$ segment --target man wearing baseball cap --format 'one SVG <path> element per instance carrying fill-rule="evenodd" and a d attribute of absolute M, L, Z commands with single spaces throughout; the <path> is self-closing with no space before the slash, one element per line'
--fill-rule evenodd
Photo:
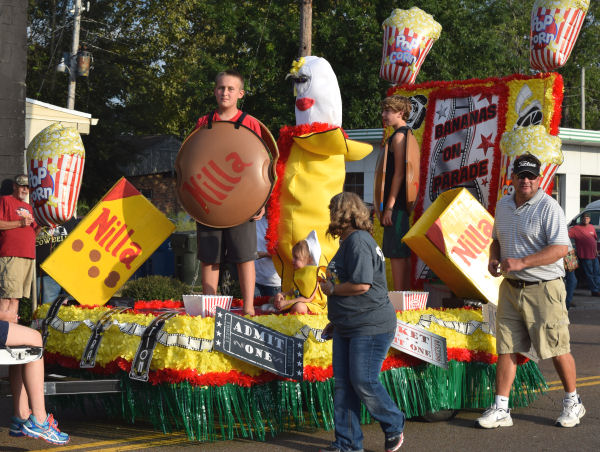
<path fill-rule="evenodd" d="M 29 194 L 28 175 L 20 174 L 15 177 L 13 185 L 13 194 L 0 197 L 0 310 L 9 311 L 17 316 L 19 300 L 24 297 L 29 297 L 35 270 L 34 264 L 35 256 L 35 238 L 39 227 L 34 221 L 31 206 L 27 203 Z"/>
<path fill-rule="evenodd" d="M 514 193 L 503 197 L 497 204 L 490 251 L 488 270 L 495 277 L 503 275 L 504 279 L 500 286 L 496 326 L 498 359 L 496 373 L 496 392 L 495 403 L 475 422 L 483 428 L 507 427 L 513 425 L 508 406 L 510 392 L 516 373 L 517 355 L 527 353 L 533 347 L 541 359 L 551 358 L 564 387 L 563 409 L 556 421 L 557 426 L 572 427 L 579 424 L 586 411 L 576 390 L 576 368 L 574 359 L 570 352 L 569 321 L 565 303 L 566 293 L 562 278 L 564 274 L 563 258 L 567 253 L 570 240 L 563 211 L 555 200 L 540 189 L 540 162 L 534 155 L 526 153 L 516 158 L 513 167 L 513 180 Z"/>

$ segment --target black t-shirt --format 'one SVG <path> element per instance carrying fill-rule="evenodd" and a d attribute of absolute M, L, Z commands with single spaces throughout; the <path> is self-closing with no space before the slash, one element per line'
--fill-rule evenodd
<path fill-rule="evenodd" d="M 65 240 L 68 235 L 75 227 L 80 220 L 75 218 L 72 218 L 62 225 L 59 225 L 53 228 L 47 226 L 43 226 L 36 238 L 36 262 L 37 270 L 40 275 L 44 275 L 46 273 L 39 267 L 44 261 L 54 250 L 61 242 Z"/>
<path fill-rule="evenodd" d="M 332 295 L 328 297 L 328 318 L 334 325 L 338 334 L 345 337 L 382 334 L 393 331 L 396 326 L 396 317 L 395 310 L 388 297 L 384 255 L 372 236 L 367 231 L 357 230 L 340 243 L 340 247 L 329 266 L 336 273 L 340 283 L 349 282 L 356 284 L 367 284 L 371 286 L 368 291 L 363 294 L 354 296 L 340 296 Z"/>
<path fill-rule="evenodd" d="M 395 162 L 394 153 L 392 149 L 392 138 L 398 133 L 404 134 L 406 141 L 406 136 L 410 127 L 406 126 L 402 126 L 395 130 L 388 140 L 385 178 L 384 191 L 384 207 L 387 206 L 387 201 L 389 194 L 395 169 Z M 400 188 L 395 200 L 394 209 L 406 210 L 406 185 L 404 182 Z"/>

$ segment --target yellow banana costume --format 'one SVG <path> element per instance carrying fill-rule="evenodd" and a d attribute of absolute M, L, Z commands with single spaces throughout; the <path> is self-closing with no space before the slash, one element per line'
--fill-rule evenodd
<path fill-rule="evenodd" d="M 281 157 L 278 163 L 278 183 L 268 207 L 269 227 L 267 234 L 270 250 L 275 251 L 273 259 L 276 268 L 282 279 L 282 291 L 297 289 L 301 295 L 308 298 L 314 289 L 316 282 L 316 267 L 311 266 L 315 274 L 303 276 L 298 272 L 296 279 L 311 278 L 305 282 L 294 281 L 294 273 L 291 250 L 294 244 L 305 238 L 311 230 L 315 229 L 321 248 L 321 256 L 318 265 L 327 265 L 338 249 L 338 241 L 325 234 L 329 223 L 329 214 L 328 205 L 331 198 L 342 191 L 345 177 L 345 161 L 361 160 L 373 150 L 371 145 L 346 139 L 341 128 L 318 123 L 281 129 L 278 145 Z M 325 307 L 326 297 L 318 290 L 312 303 Z M 303 134 L 308 128 L 316 131 Z"/>

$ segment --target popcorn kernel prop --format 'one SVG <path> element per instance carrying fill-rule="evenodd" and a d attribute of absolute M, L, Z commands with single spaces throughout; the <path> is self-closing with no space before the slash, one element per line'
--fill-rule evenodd
<path fill-rule="evenodd" d="M 579 34 L 581 27 L 589 6 L 589 0 L 535 0 L 531 14 L 530 53 L 530 64 L 533 69 L 548 72 L 556 69 L 564 65 L 568 59 Z"/>
<path fill-rule="evenodd" d="M 550 135 L 542 125 L 536 125 L 517 129 L 504 133 L 501 139 L 500 144 L 502 155 L 500 174 L 500 187 L 498 195 L 498 199 L 505 195 L 514 193 L 514 189 L 512 185 L 512 172 L 514 159 L 525 152 L 528 152 L 536 156 L 542 163 L 540 170 L 542 176 L 540 186 L 546 192 L 551 189 L 554 175 L 564 159 L 561 149 L 561 141 L 559 137 Z"/>
<path fill-rule="evenodd" d="M 433 16 L 416 7 L 407 10 L 395 9 L 390 16 L 383 22 L 382 27 L 384 31 L 380 77 L 395 84 L 414 83 L 423 62 L 433 44 L 439 38 L 442 26 L 434 20 Z"/>
<path fill-rule="evenodd" d="M 73 216 L 79 195 L 84 164 L 85 152 L 81 137 L 75 128 L 65 127 L 58 123 L 54 123 L 44 129 L 36 135 L 28 146 L 27 155 L 30 190 L 30 196 L 34 215 L 38 224 L 54 227 L 67 221 Z"/>

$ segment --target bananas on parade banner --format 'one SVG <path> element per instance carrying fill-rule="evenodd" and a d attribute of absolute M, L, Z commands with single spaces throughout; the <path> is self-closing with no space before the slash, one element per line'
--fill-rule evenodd
<path fill-rule="evenodd" d="M 465 187 L 493 216 L 500 186 L 500 178 L 503 171 L 500 146 L 500 140 L 503 133 L 521 127 L 541 124 L 550 135 L 557 135 L 561 114 L 563 91 L 562 77 L 558 74 L 548 73 L 529 76 L 517 74 L 502 78 L 476 79 L 446 82 L 439 81 L 413 85 L 400 85 L 390 88 L 387 95 L 398 94 L 411 98 L 413 109 L 408 122 L 421 146 L 421 168 L 420 191 L 415 210 L 415 220 L 433 203 L 440 193 L 456 187 Z"/>
<path fill-rule="evenodd" d="M 130 183 L 122 177 L 48 258 L 40 266 L 82 305 L 104 305 L 111 297 L 174 230 L 175 226 Z"/>

